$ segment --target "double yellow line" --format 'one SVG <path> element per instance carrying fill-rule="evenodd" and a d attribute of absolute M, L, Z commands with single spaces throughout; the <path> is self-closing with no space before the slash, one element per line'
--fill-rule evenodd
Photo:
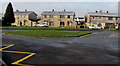
<path fill-rule="evenodd" d="M 17 51 L 13 51 L 3 50 L 9 48 L 15 45 L 13 44 L 9 45 L 5 44 L 7 45 L 3 45 L 1 46 L 5 46 L 7 47 L 0 48 L 0 51 L 4 52 L 15 53 L 26 54 L 30 54 L 27 56 L 23 57 L 23 58 L 16 61 L 10 64 L 12 64 L 22 66 L 35 66 L 33 65 L 21 64 L 19 63 L 27 59 L 36 54 L 37 53 L 25 52 Z"/>

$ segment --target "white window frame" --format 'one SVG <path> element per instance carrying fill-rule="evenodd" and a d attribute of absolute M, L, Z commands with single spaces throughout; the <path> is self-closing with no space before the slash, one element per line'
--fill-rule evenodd
<path fill-rule="evenodd" d="M 104 19 L 103 18 L 102 16 L 101 19 L 100 18 L 99 16 L 98 19 L 99 20 L 100 20 Z"/>

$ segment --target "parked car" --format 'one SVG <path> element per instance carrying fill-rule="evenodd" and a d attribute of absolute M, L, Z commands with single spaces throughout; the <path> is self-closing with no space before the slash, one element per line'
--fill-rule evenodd
<path fill-rule="evenodd" d="M 35 25 L 38 27 L 48 27 L 48 25 L 44 23 L 40 24 Z"/>

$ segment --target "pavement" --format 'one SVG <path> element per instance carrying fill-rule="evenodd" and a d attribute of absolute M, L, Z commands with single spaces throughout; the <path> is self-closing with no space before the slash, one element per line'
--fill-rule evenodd
<path fill-rule="evenodd" d="M 15 62 L 17 63 L 15 64 L 23 64 L 39 66 L 41 64 L 118 64 L 119 61 L 118 60 L 119 55 L 118 54 L 118 38 L 114 37 L 109 37 L 114 34 L 118 34 L 118 32 L 116 31 L 90 31 L 96 34 L 94 35 L 87 36 L 80 38 L 81 37 L 67 38 L 42 38 L 30 37 L 16 36 L 3 34 L 2 37 L 2 42 L 4 50 L 6 50 L 6 53 L 5 51 L 1 52 L 3 53 L 2 59 L 9 65 Z M 15 31 L 13 30 L 3 30 L 2 32 Z M 34 53 L 33 54 L 33 55 L 30 54 Z"/>

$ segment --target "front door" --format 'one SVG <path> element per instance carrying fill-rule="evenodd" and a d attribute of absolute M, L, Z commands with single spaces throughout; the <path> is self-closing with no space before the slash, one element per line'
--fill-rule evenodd
<path fill-rule="evenodd" d="M 60 22 L 60 27 L 64 27 L 64 22 Z"/>
<path fill-rule="evenodd" d="M 54 26 L 54 22 L 49 22 L 49 26 L 52 26 L 50 27 Z"/>
<path fill-rule="evenodd" d="M 20 27 L 21 25 L 22 27 L 22 22 L 18 22 Z"/>
<path fill-rule="evenodd" d="M 105 26 L 106 29 L 114 29 L 115 28 L 115 24 L 113 23 L 106 23 Z"/>

